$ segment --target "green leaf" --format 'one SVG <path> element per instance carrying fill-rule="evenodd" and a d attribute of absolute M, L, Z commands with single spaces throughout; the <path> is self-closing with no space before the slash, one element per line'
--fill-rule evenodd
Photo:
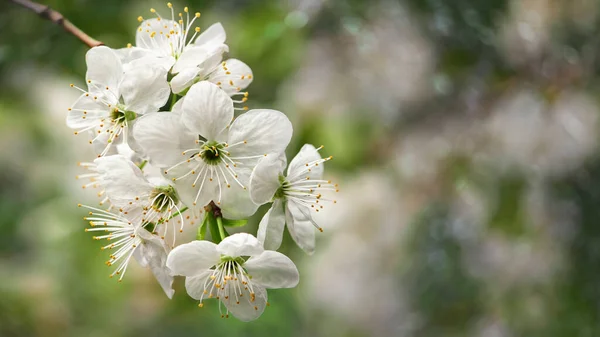
<path fill-rule="evenodd" d="M 248 221 L 248 219 L 234 220 L 225 219 L 223 218 L 222 222 L 224 226 L 235 227 L 241 227 L 246 225 Z"/>

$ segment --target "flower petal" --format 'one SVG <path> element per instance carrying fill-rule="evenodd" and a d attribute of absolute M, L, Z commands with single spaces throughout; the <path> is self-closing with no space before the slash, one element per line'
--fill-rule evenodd
<path fill-rule="evenodd" d="M 135 59 L 124 65 L 124 70 L 127 71 L 134 68 L 141 67 L 158 67 L 163 69 L 168 72 L 176 61 L 173 56 L 160 56 L 153 52 L 145 56 Z"/>
<path fill-rule="evenodd" d="M 283 152 L 289 143 L 292 135 L 292 125 L 288 118 L 282 113 L 276 110 L 260 109 L 255 109 L 241 115 L 231 124 L 229 132 L 229 144 L 239 144 L 230 146 L 231 157 L 248 157 L 273 153 L 278 153 Z"/>
<path fill-rule="evenodd" d="M 171 270 L 173 275 L 194 276 L 198 276 L 204 271 L 219 263 L 220 255 L 215 244 L 208 241 L 192 241 L 192 242 L 180 245 L 173 249 L 168 256 L 166 263 L 167 267 Z"/>
<path fill-rule="evenodd" d="M 202 46 L 206 46 L 224 44 L 226 37 L 226 33 L 221 23 L 218 22 L 212 25 L 202 32 L 196 39 L 194 43 L 196 45 Z"/>
<path fill-rule="evenodd" d="M 86 62 L 87 66 L 86 79 L 88 82 L 88 86 L 91 92 L 105 92 L 107 86 L 111 92 L 116 95 L 118 100 L 119 93 L 118 91 L 118 86 L 123 77 L 123 69 L 122 64 L 119 58 L 111 48 L 104 46 L 100 46 L 90 49 L 86 54 Z"/>
<path fill-rule="evenodd" d="M 212 200 L 218 198 L 218 191 L 217 193 L 218 184 L 217 179 L 213 178 L 211 182 L 210 177 L 210 172 L 206 169 L 202 169 L 202 166 L 196 166 L 192 165 L 183 165 L 169 171 L 168 177 L 173 178 L 185 177 L 180 179 L 176 179 L 175 184 L 176 189 L 180 198 L 184 204 L 193 209 L 200 210 Z M 190 171 L 195 171 L 195 173 L 191 175 Z"/>
<path fill-rule="evenodd" d="M 180 121 L 180 114 L 172 112 L 155 112 L 142 117 L 136 120 L 133 129 L 133 135 L 137 143 L 143 150 L 153 164 L 159 167 L 164 168 L 169 167 L 186 159 L 182 154 L 182 151 L 198 146 L 195 141 L 198 137 L 188 132 Z"/>
<path fill-rule="evenodd" d="M 99 184 L 104 187 L 107 196 L 116 207 L 127 207 L 130 201 L 140 197 L 149 195 L 152 191 L 153 187 L 144 176 L 142 171 L 136 165 L 123 155 L 112 155 L 98 158 L 94 161 L 97 165 L 96 169 L 100 176 Z"/>
<path fill-rule="evenodd" d="M 196 78 L 200 71 L 200 68 L 196 67 L 191 67 L 193 68 L 188 68 L 183 70 L 173 77 L 170 83 L 173 93 L 178 94 L 186 89 L 193 84 Z"/>
<path fill-rule="evenodd" d="M 147 67 L 136 67 L 131 69 L 126 73 L 124 78 L 119 87 L 121 93 L 127 110 L 132 111 L 138 114 L 143 114 L 158 111 L 161 107 L 165 105 L 170 95 L 170 88 L 167 79 L 167 71 L 158 66 L 149 66 Z"/>
<path fill-rule="evenodd" d="M 246 322 L 257 319 L 264 311 L 267 301 L 267 293 L 264 288 L 256 284 L 253 284 L 254 296 L 251 296 L 249 290 L 244 289 L 244 285 L 239 282 L 237 286 L 234 282 L 228 282 L 229 291 L 225 291 L 231 295 L 229 297 L 221 296 L 220 299 L 231 314 L 240 320 Z M 240 297 L 234 296 L 236 289 L 242 289 L 243 296 Z"/>
<path fill-rule="evenodd" d="M 220 207 L 225 218 L 234 220 L 241 219 L 246 219 L 256 212 L 259 205 L 255 204 L 250 198 L 250 194 L 247 187 L 245 189 L 235 182 L 232 177 L 228 174 L 228 181 L 231 187 L 227 188 L 225 184 L 222 188 L 222 194 Z M 236 179 L 244 186 L 248 186 L 251 169 L 244 165 L 239 165 L 235 169 Z M 225 172 L 226 168 L 223 169 Z"/>
<path fill-rule="evenodd" d="M 315 229 L 310 216 L 310 210 L 306 207 L 298 204 L 292 201 L 287 201 L 286 206 L 285 214 L 287 227 L 291 237 L 301 249 L 302 249 L 308 254 L 314 253 L 315 245 Z"/>
<path fill-rule="evenodd" d="M 214 140 L 230 123 L 234 114 L 233 100 L 215 85 L 206 81 L 202 81 L 193 85 L 187 93 L 183 106 L 182 122 L 189 130 L 210 140 Z"/>
<path fill-rule="evenodd" d="M 208 294 L 204 294 L 205 286 L 207 282 L 208 277 L 213 274 L 212 270 L 205 270 L 196 276 L 186 277 L 185 284 L 186 290 L 189 296 L 199 301 L 202 298 L 208 298 Z"/>
<path fill-rule="evenodd" d="M 273 202 L 271 207 L 260 221 L 257 236 L 258 240 L 263 244 L 265 249 L 272 250 L 276 250 L 280 247 L 282 240 L 284 227 L 286 221 L 283 202 L 279 199 L 278 199 Z"/>
<path fill-rule="evenodd" d="M 117 56 L 120 60 L 124 67 L 127 64 L 133 61 L 150 55 L 155 55 L 152 51 L 147 49 L 135 47 L 125 47 L 127 48 L 114 49 L 113 51 Z"/>
<path fill-rule="evenodd" d="M 287 176 L 289 177 L 300 178 L 304 179 L 307 177 L 317 180 L 322 179 L 323 173 L 323 165 L 315 166 L 311 164 L 315 162 L 322 159 L 318 151 L 313 145 L 309 144 L 305 144 L 298 153 L 292 160 L 289 165 L 287 171 Z M 307 170 L 307 166 L 310 166 L 310 171 Z"/>
<path fill-rule="evenodd" d="M 224 256 L 234 257 L 247 256 L 252 256 L 261 254 L 264 250 L 260 242 L 253 236 L 247 233 L 237 233 L 227 237 L 217 245 L 217 249 L 220 254 Z"/>
<path fill-rule="evenodd" d="M 256 204 L 261 205 L 271 201 L 276 191 L 281 185 L 279 178 L 282 173 L 285 166 L 285 154 L 281 153 L 282 154 L 269 154 L 265 157 L 261 158 L 254 169 L 250 178 L 250 195 L 252 199 Z"/>
<path fill-rule="evenodd" d="M 252 281 L 267 288 L 291 288 L 296 286 L 299 281 L 299 273 L 294 263 L 286 256 L 276 251 L 266 250 L 260 255 L 251 257 L 244 265 L 244 267 L 252 277 Z"/>
<path fill-rule="evenodd" d="M 109 112 L 109 108 L 95 100 L 88 95 L 82 94 L 68 111 L 66 121 L 67 126 L 74 129 L 82 129 L 90 127 L 94 125 L 99 125 L 99 118 L 101 117 L 108 116 Z"/>
<path fill-rule="evenodd" d="M 210 58 L 214 56 L 218 57 L 219 59 L 223 57 L 222 56 L 223 52 L 227 50 L 227 46 L 223 44 L 219 45 L 209 46 L 202 46 L 192 47 L 186 48 L 173 66 L 172 72 L 175 73 L 179 73 L 179 72 L 189 68 L 202 67 L 203 63 Z"/>
<path fill-rule="evenodd" d="M 174 293 L 172 287 L 174 279 L 166 265 L 168 248 L 163 240 L 143 229 L 139 232 L 142 237 L 142 245 L 136 249 L 144 259 L 144 261 L 150 269 L 169 299 L 171 299 Z"/>
<path fill-rule="evenodd" d="M 211 73 L 208 80 L 220 86 L 228 95 L 232 95 L 248 87 L 253 79 L 253 74 L 251 68 L 242 61 L 235 59 L 229 59 L 225 61 Z"/>

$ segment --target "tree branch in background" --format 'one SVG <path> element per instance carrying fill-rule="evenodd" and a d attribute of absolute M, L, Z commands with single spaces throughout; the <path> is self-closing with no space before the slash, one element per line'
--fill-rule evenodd
<path fill-rule="evenodd" d="M 82 31 L 65 18 L 64 18 L 62 14 L 52 9 L 48 6 L 37 3 L 27 0 L 11 0 L 12 2 L 28 9 L 34 12 L 44 19 L 47 19 L 60 26 L 66 31 L 79 39 L 84 43 L 91 48 L 96 46 L 103 45 L 103 43 L 94 39 Z"/>

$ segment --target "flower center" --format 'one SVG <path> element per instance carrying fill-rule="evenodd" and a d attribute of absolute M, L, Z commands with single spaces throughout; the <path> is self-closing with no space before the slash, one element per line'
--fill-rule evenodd
<path fill-rule="evenodd" d="M 169 185 L 167 186 L 160 186 L 155 188 L 150 196 L 153 201 L 152 206 L 153 209 L 160 212 L 166 212 L 174 205 L 178 203 L 178 197 L 175 188 Z"/>
<path fill-rule="evenodd" d="M 224 155 L 228 153 L 223 149 L 225 148 L 224 144 L 214 141 L 210 141 L 202 145 L 201 150 L 199 154 L 204 161 L 206 163 L 210 165 L 216 165 L 220 163 Z"/>
<path fill-rule="evenodd" d="M 135 112 L 125 110 L 124 107 L 118 106 L 113 109 L 111 113 L 111 117 L 113 121 L 117 124 L 125 124 L 130 121 L 134 120 L 137 116 Z"/>

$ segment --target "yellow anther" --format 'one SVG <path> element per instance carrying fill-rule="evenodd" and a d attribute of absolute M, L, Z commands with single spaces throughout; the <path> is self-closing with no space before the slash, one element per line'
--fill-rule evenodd
<path fill-rule="evenodd" d="M 195 15 L 196 18 L 198 18 L 202 15 L 201 14 L 200 12 L 196 12 Z"/>
<path fill-rule="evenodd" d="M 137 20 L 140 22 L 144 21 L 143 20 L 143 17 L 142 16 L 138 16 Z"/>
<path fill-rule="evenodd" d="M 195 27 L 195 32 L 198 33 L 200 32 L 200 28 L 199 27 Z"/>
<path fill-rule="evenodd" d="M 184 7 L 184 12 L 188 13 L 187 12 L 189 11 L 188 8 L 189 7 Z"/>
<path fill-rule="evenodd" d="M 198 306 L 200 308 L 202 308 L 204 306 L 203 303 L 199 303 Z"/>
<path fill-rule="evenodd" d="M 167 4 L 168 8 L 172 8 L 172 3 L 168 2 Z"/>
<path fill-rule="evenodd" d="M 156 13 L 156 10 L 153 8 L 151 8 L 150 11 L 152 13 Z"/>

